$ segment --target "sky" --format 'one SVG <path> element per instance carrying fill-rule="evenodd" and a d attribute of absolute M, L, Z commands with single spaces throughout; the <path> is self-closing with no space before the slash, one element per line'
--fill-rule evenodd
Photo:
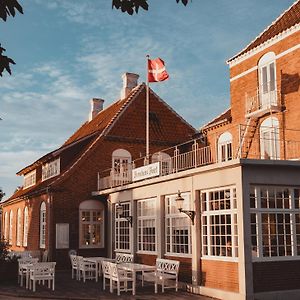
<path fill-rule="evenodd" d="M 122 85 L 122 74 L 126 72 L 140 74 L 139 82 L 145 82 L 147 53 L 152 58 L 160 57 L 165 61 L 170 79 L 161 83 L 152 83 L 151 88 L 186 120 L 197 129 L 230 106 L 229 84 L 229 67 L 225 61 L 241 50 L 253 40 L 285 10 L 295 1 L 291 0 L 194 0 L 186 7 L 173 0 L 148 0 L 149 12 L 141 10 L 138 15 L 130 16 L 111 8 L 111 0 L 18 0 L 24 10 L 24 15 L 17 14 L 15 18 L 9 18 L 6 23 L 0 21 L 0 41 L 8 56 L 13 58 L 17 64 L 12 67 L 12 77 L 5 73 L 0 80 L 0 168 L 0 186 L 8 198 L 18 186 L 22 185 L 22 177 L 16 175 L 17 172 L 43 155 L 60 147 L 69 136 L 87 120 L 90 107 L 90 98 L 105 98 L 104 108 L 118 99 Z"/>

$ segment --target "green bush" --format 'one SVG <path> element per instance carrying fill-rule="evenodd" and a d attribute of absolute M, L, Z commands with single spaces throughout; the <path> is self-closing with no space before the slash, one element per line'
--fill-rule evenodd
<path fill-rule="evenodd" d="M 9 251 L 9 246 L 8 242 L 4 239 L 0 239 L 0 261 L 9 260 L 10 260 Z"/>

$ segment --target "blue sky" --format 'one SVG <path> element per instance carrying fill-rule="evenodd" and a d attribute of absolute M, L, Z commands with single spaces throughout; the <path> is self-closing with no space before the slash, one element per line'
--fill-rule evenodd
<path fill-rule="evenodd" d="M 229 68 L 224 62 L 242 49 L 295 1 L 287 0 L 195 0 L 186 7 L 173 0 L 149 0 L 149 12 L 140 11 L 139 15 L 129 16 L 111 8 L 111 0 L 18 0 L 24 9 L 24 15 L 18 15 L 0 26 L 0 41 L 10 57 L 16 61 L 17 65 L 13 67 L 13 77 L 6 74 L 0 80 L 0 130 L 0 185 L 8 197 L 23 181 L 15 173 L 48 152 L 60 146 L 88 117 L 90 98 L 97 97 L 105 99 L 105 106 L 118 99 L 122 83 L 121 76 L 125 71 L 140 74 L 140 82 L 145 81 L 145 57 L 147 53 L 153 58 L 158 56 L 164 60 L 171 79 L 151 86 L 160 96 L 191 124 L 197 128 L 226 109 L 230 104 L 229 89 Z"/>

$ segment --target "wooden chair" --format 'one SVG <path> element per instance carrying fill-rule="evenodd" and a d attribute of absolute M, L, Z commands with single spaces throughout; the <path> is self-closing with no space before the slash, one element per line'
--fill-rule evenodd
<path fill-rule="evenodd" d="M 143 280 L 147 281 L 154 282 L 155 286 L 155 293 L 157 293 L 158 289 L 158 285 L 159 283 L 162 287 L 162 291 L 163 293 L 166 288 L 175 288 L 177 292 L 178 290 L 178 278 L 179 266 L 180 262 L 179 261 L 156 258 L 156 270 L 153 272 L 144 272 L 143 275 Z"/>
<path fill-rule="evenodd" d="M 23 284 L 23 278 L 25 278 L 26 277 L 27 269 L 24 268 L 25 264 L 26 265 L 34 264 L 38 262 L 38 258 L 19 258 L 18 261 L 18 282 L 22 288 Z"/>
<path fill-rule="evenodd" d="M 75 255 L 70 254 L 70 256 L 68 257 L 70 257 L 72 272 L 72 280 L 74 277 L 74 272 L 76 275 L 76 279 L 78 279 L 78 267 L 77 256 Z"/>
<path fill-rule="evenodd" d="M 103 281 L 103 290 L 107 289 L 106 288 L 106 281 L 108 278 L 109 282 L 109 286 L 111 287 L 111 279 L 110 266 L 108 261 L 103 260 L 101 263 L 102 265 Z M 110 289 L 111 291 L 111 288 Z"/>
<path fill-rule="evenodd" d="M 48 281 L 48 288 L 51 288 L 51 280 L 52 282 L 52 289 L 54 292 L 55 286 L 55 268 L 56 262 L 39 262 L 41 263 L 37 263 L 30 269 L 29 284 L 29 288 L 31 289 L 32 284 L 33 286 L 33 292 L 37 291 L 36 290 L 36 281 L 43 282 Z"/>
<path fill-rule="evenodd" d="M 87 280 L 85 279 L 97 279 L 96 268 L 96 264 L 93 262 L 91 262 L 85 261 L 83 257 L 81 256 L 77 256 L 78 275 L 78 280 L 81 280 L 82 277 L 84 282 Z"/>
<path fill-rule="evenodd" d="M 115 286 L 117 289 L 117 293 L 119 297 L 121 291 L 132 291 L 132 295 L 135 295 L 135 280 L 132 275 L 132 273 L 130 277 L 129 273 L 118 268 L 118 267 L 117 263 L 107 262 L 109 266 L 110 272 L 110 292 L 112 293 Z M 131 288 L 127 287 L 129 282 L 131 282 Z"/>
<path fill-rule="evenodd" d="M 128 263 L 133 262 L 133 254 L 121 253 L 116 253 L 116 257 L 115 259 L 116 263 Z"/>

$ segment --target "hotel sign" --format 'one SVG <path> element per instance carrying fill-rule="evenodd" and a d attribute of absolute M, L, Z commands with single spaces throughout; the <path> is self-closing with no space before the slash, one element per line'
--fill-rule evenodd
<path fill-rule="evenodd" d="M 132 180 L 135 181 L 141 180 L 157 176 L 159 176 L 160 172 L 160 166 L 159 162 L 157 162 L 141 167 L 137 168 L 132 170 Z"/>

